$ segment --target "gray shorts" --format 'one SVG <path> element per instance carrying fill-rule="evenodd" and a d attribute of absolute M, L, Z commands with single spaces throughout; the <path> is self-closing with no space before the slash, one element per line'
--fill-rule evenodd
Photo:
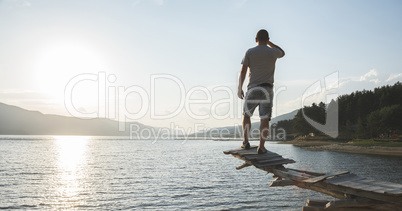
<path fill-rule="evenodd" d="M 259 115 L 261 119 L 267 118 L 271 119 L 273 102 L 273 90 L 271 86 L 259 86 L 251 88 L 247 92 L 245 98 L 243 113 L 243 115 L 247 117 L 251 117 L 256 107 L 259 106 Z"/>

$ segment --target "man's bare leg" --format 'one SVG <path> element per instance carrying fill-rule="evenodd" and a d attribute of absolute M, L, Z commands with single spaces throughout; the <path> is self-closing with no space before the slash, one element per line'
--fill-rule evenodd
<path fill-rule="evenodd" d="M 260 148 L 264 148 L 266 139 L 268 138 L 269 130 L 269 118 L 264 118 L 260 120 L 260 142 L 259 146 Z"/>
<path fill-rule="evenodd" d="M 242 128 L 243 130 L 243 142 L 245 145 L 248 141 L 249 137 L 249 133 L 251 129 L 251 122 L 250 117 L 243 116 Z"/>

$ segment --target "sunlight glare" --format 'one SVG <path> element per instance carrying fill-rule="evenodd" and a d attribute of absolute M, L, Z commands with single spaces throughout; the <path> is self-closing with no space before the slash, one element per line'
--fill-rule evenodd
<path fill-rule="evenodd" d="M 67 199 L 76 196 L 79 191 L 83 188 L 82 186 L 83 178 L 85 178 L 87 174 L 85 169 L 86 161 L 86 157 L 87 147 L 90 137 L 80 136 L 54 136 L 58 155 L 58 166 L 59 170 L 57 194 L 62 198 L 66 198 Z"/>
<path fill-rule="evenodd" d="M 59 162 L 60 166 L 64 169 L 68 171 L 75 171 L 77 167 L 82 161 L 83 157 L 84 158 L 88 140 L 89 140 L 89 137 L 81 136 L 55 136 L 57 145 L 58 146 Z"/>
<path fill-rule="evenodd" d="M 53 98 L 57 98 L 61 99 L 64 94 L 64 88 L 71 79 L 79 74 L 88 73 L 97 73 L 105 70 L 104 61 L 96 50 L 78 42 L 71 42 L 61 41 L 58 43 L 54 43 L 43 48 L 36 59 L 35 72 L 35 80 L 38 88 L 41 92 L 45 93 Z M 77 98 L 79 98 L 82 105 L 97 103 L 93 97 L 93 92 L 95 91 L 91 85 L 90 87 L 79 90 Z M 84 85 L 88 85 L 89 83 L 83 83 Z"/>

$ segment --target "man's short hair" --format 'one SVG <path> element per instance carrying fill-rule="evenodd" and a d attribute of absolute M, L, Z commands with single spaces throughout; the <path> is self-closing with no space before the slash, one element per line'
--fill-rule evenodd
<path fill-rule="evenodd" d="M 259 30 L 256 36 L 257 40 L 260 41 L 264 42 L 269 40 L 269 35 L 267 31 L 268 30 L 262 29 L 260 30 Z"/>

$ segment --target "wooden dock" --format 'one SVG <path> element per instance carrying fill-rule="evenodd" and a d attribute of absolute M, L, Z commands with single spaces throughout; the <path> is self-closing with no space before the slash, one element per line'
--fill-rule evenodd
<path fill-rule="evenodd" d="M 252 146 L 249 150 L 241 149 L 236 149 L 224 151 L 224 154 L 230 154 L 246 162 L 235 169 L 239 169 L 237 170 L 250 166 L 254 166 L 257 168 L 273 174 L 275 179 L 271 182 L 270 187 L 294 185 L 298 187 L 308 189 L 332 196 L 338 199 L 333 201 L 311 200 L 307 200 L 306 205 L 302 207 L 302 211 L 347 210 L 385 210 L 387 211 L 402 210 L 402 185 L 388 182 L 370 180 L 356 175 L 352 173 L 345 171 L 326 173 L 319 173 L 287 168 L 282 165 L 291 163 L 295 163 L 295 160 L 284 158 L 280 155 L 269 151 L 265 154 L 261 155 L 257 154 L 257 146 Z"/>

